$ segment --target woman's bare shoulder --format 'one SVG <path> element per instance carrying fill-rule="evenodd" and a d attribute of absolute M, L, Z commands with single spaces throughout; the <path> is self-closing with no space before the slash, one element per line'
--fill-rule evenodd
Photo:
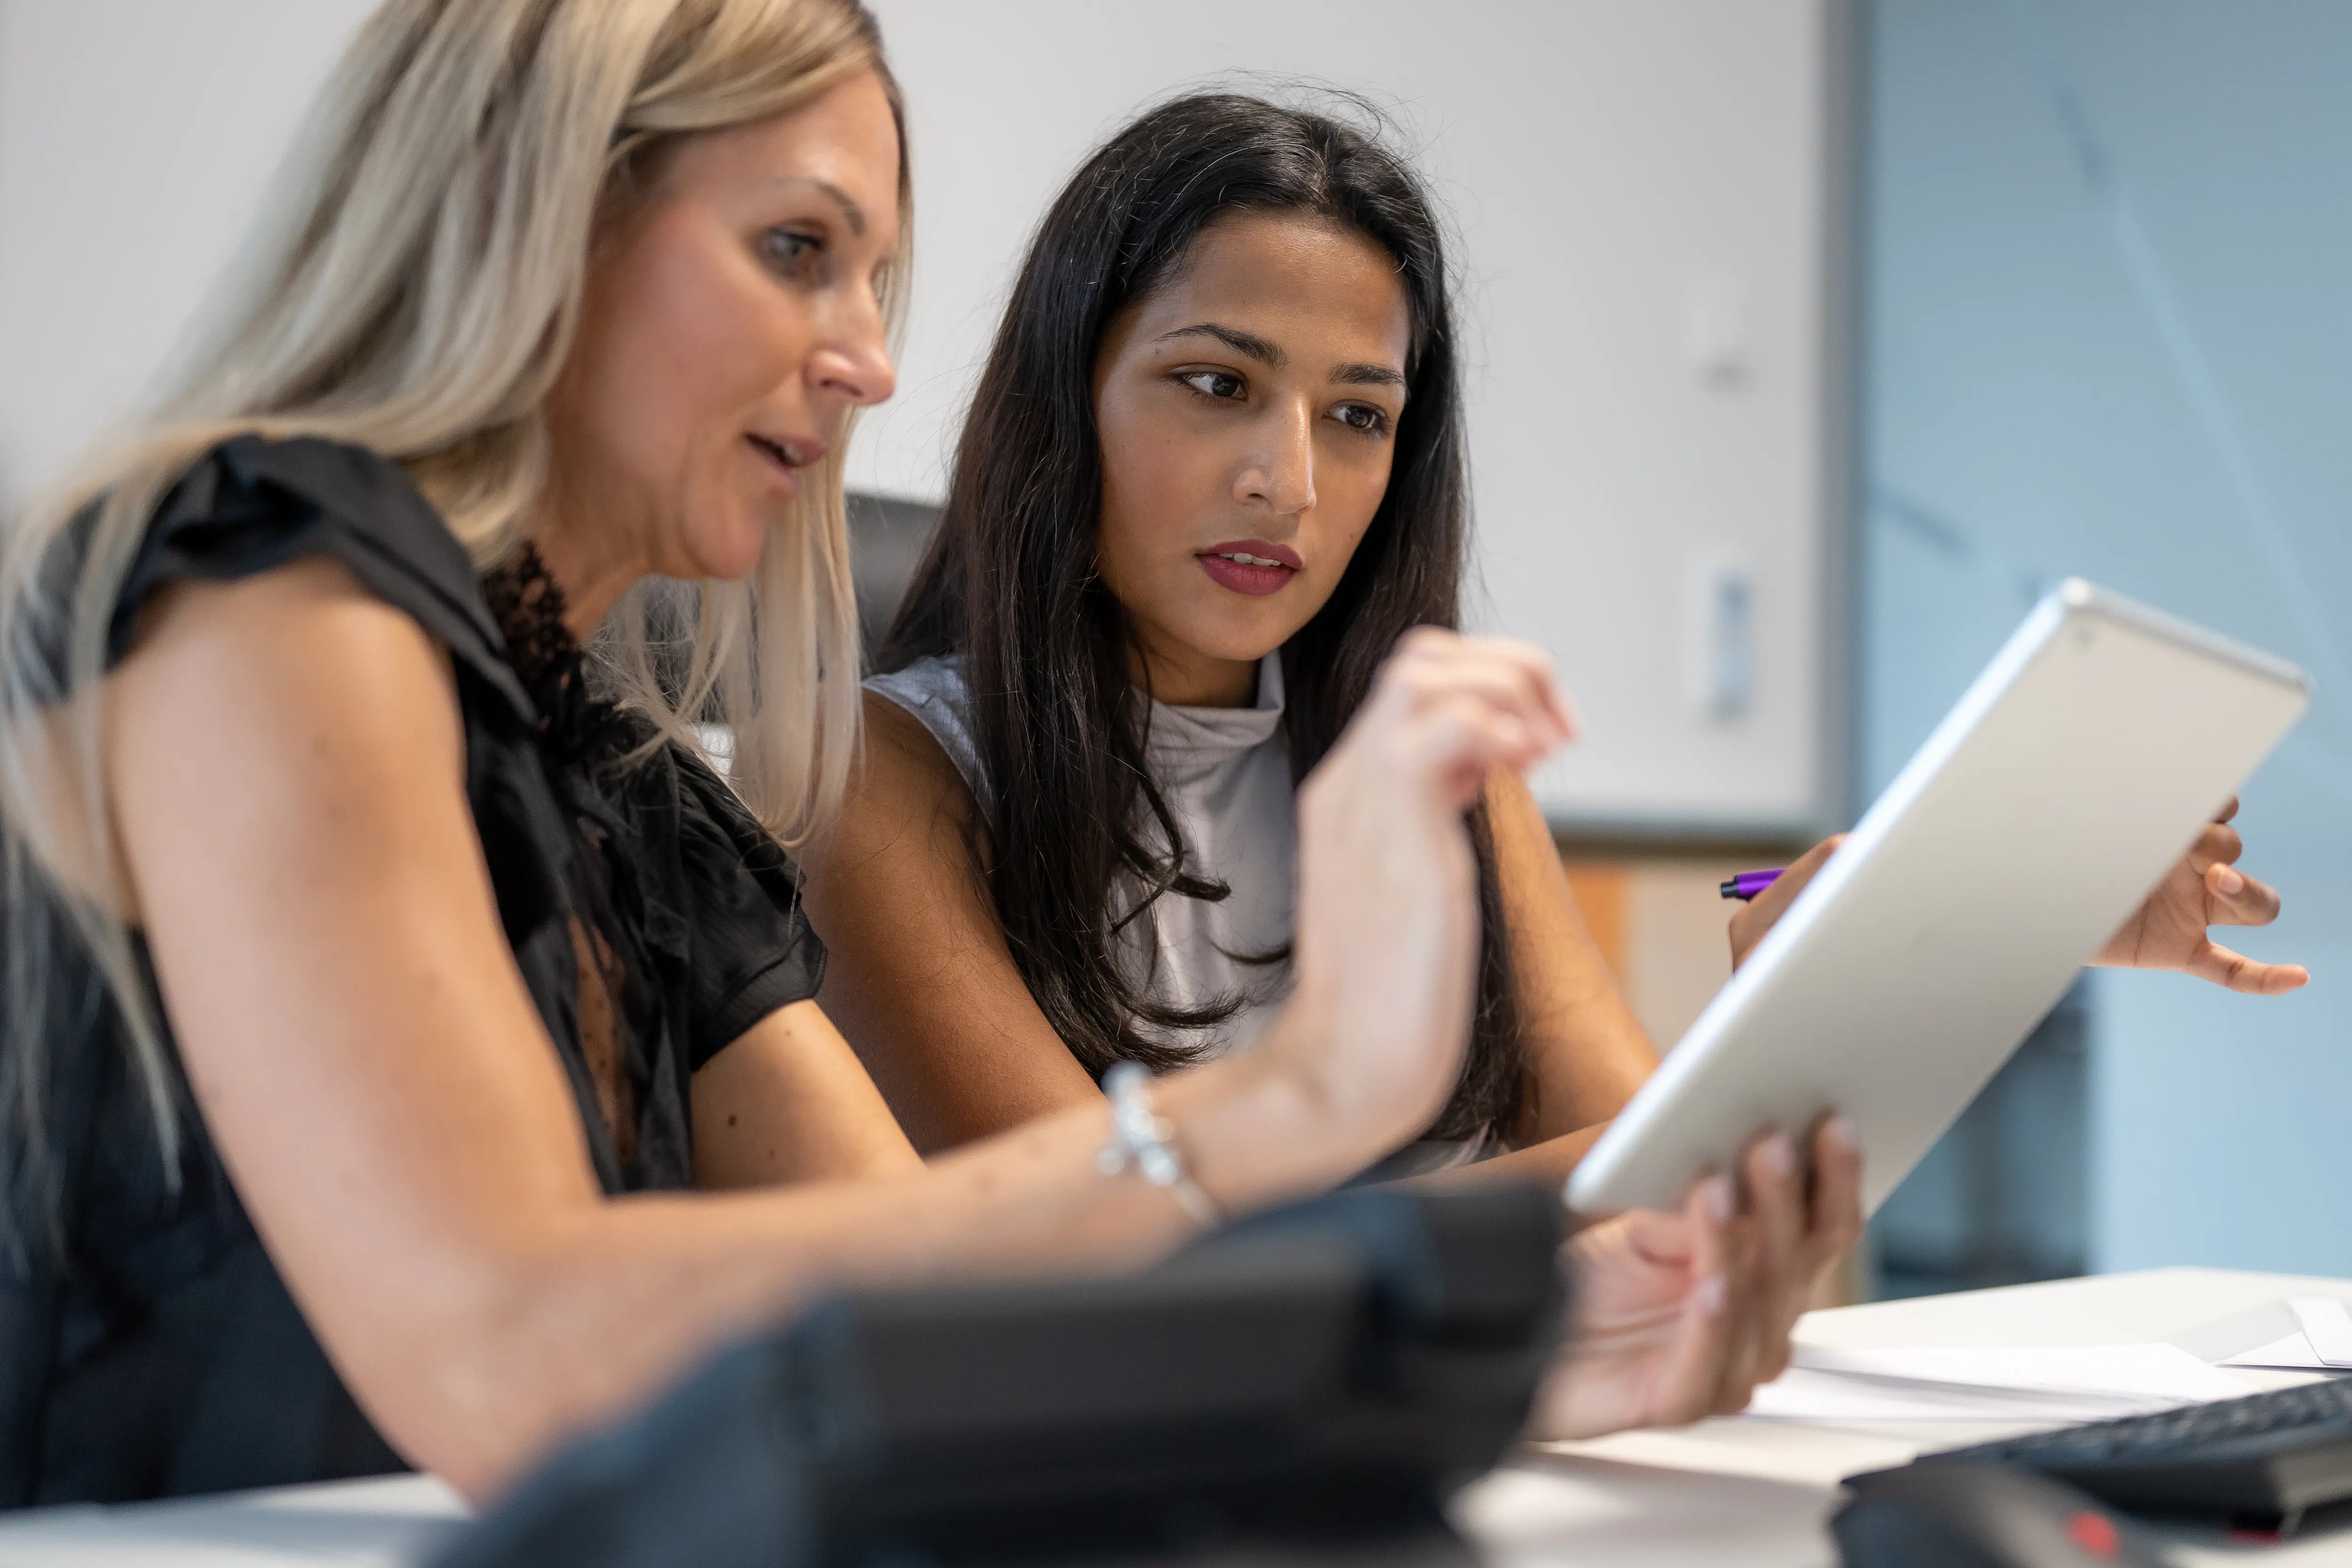
<path fill-rule="evenodd" d="M 374 595 L 332 558 L 313 556 L 229 581 L 188 580 L 160 589 L 142 605 L 129 647 L 101 687 L 101 742 L 119 826 L 139 837 L 132 821 L 152 800 L 152 759 L 174 755 L 181 786 L 212 779 L 239 795 L 276 797 L 292 817 L 334 816 L 400 791 L 407 781 L 446 782 L 462 772 L 464 742 L 453 670 L 447 655 L 415 619 Z M 118 907 L 135 922 L 141 912 L 135 889 L 117 882 Z"/>
<path fill-rule="evenodd" d="M 950 758 L 921 721 L 887 698 L 868 690 L 865 697 L 865 729 L 860 758 L 842 810 L 828 829 L 800 851 L 816 925 L 835 950 L 852 936 L 860 910 L 955 908 L 959 922 L 982 920 L 985 907 L 978 876 L 984 840 L 972 795 Z"/>
<path fill-rule="evenodd" d="M 158 591 L 142 605 L 129 650 L 107 679 L 109 716 L 140 707 L 152 689 L 166 688 L 203 707 L 237 705 L 235 721 L 245 728 L 298 715 L 341 729 L 415 718 L 457 739 L 456 683 L 447 654 L 414 617 L 373 594 L 331 556 L 313 555 L 231 581 L 182 581 Z M 205 673 L 223 678 L 207 697 Z"/>
<path fill-rule="evenodd" d="M 864 694 L 865 750 L 845 815 L 876 828 L 888 823 L 948 827 L 961 835 L 976 826 L 977 809 L 971 790 L 943 746 L 922 721 L 889 698 L 870 689 Z"/>

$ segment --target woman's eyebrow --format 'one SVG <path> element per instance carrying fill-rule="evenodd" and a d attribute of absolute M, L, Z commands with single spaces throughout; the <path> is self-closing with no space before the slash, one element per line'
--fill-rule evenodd
<path fill-rule="evenodd" d="M 802 184 L 813 186 L 828 196 L 841 207 L 845 223 L 853 235 L 862 237 L 866 233 L 867 222 L 863 207 L 844 190 L 831 182 L 819 177 L 805 175 L 785 175 L 774 182 L 779 184 Z"/>
<path fill-rule="evenodd" d="M 1213 322 L 1203 322 L 1182 327 L 1160 335 L 1154 342 L 1162 342 L 1190 335 L 1203 335 L 1223 343 L 1235 352 L 1274 369 L 1281 369 L 1287 357 L 1276 344 L 1255 334 Z"/>
<path fill-rule="evenodd" d="M 1328 380 L 1334 384 L 1405 386 L 1408 380 L 1402 373 L 1391 367 L 1370 363 L 1360 362 L 1342 364 L 1334 368 Z"/>

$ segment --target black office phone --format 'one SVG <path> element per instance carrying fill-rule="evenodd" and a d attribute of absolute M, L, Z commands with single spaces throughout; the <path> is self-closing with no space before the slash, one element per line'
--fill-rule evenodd
<path fill-rule="evenodd" d="M 787 1327 L 727 1350 L 637 1417 L 564 1450 L 454 1545 L 439 1568 L 618 1568 L 673 1563 L 712 1568 L 1139 1560 L 1174 1550 L 1256 1561 L 1269 1543 L 1315 1555 L 1454 1558 L 1440 1510 L 1450 1492 L 1491 1467 L 1515 1438 L 1558 1337 L 1567 1289 L 1556 1258 L 1562 1212 L 1549 1188 L 1504 1187 L 1448 1193 L 1350 1191 L 1234 1226 L 1153 1268 L 1126 1275 L 861 1292 L 825 1301 Z"/>

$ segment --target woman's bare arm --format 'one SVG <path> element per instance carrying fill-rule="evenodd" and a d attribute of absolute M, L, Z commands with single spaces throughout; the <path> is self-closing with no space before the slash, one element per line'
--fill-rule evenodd
<path fill-rule="evenodd" d="M 402 1452 L 481 1498 L 562 1436 L 625 1410 L 720 1340 L 831 1287 L 943 1274 L 1137 1262 L 1175 1244 L 1192 1225 L 1164 1191 L 1094 1170 L 1108 1121 L 1098 1104 L 1052 1117 L 899 1177 L 607 1201 L 593 1180 L 572 1093 L 507 949 L 463 790 L 462 738 L 446 658 L 415 626 L 319 561 L 238 582 L 172 590 L 105 692 L 106 764 L 133 895 L 199 1107 L 267 1247 L 330 1355 L 370 1415 Z M 1158 1096 L 1213 1199 L 1235 1213 L 1327 1186 L 1433 1115 L 1458 1065 L 1475 915 L 1465 894 L 1458 802 L 1465 769 L 1528 763 L 1557 739 L 1539 716 L 1500 718 L 1501 700 L 1453 689 L 1444 659 L 1410 665 L 1303 795 L 1300 986 L 1260 1050 L 1163 1080 Z"/>
<path fill-rule="evenodd" d="M 1486 800 L 1492 828 L 1529 1073 L 1529 1096 L 1509 1152 L 1416 1179 L 1418 1184 L 1439 1186 L 1510 1179 L 1564 1180 L 1657 1065 L 1658 1055 L 1624 998 L 1578 907 L 1548 825 L 1523 778 L 1498 773 L 1488 781 Z"/>
<path fill-rule="evenodd" d="M 1583 1132 L 1589 1143 L 1596 1127 L 1612 1118 L 1658 1065 L 1658 1055 L 1627 1003 L 1578 908 L 1550 830 L 1523 777 L 1499 771 L 1489 779 L 1486 793 L 1533 1090 L 1528 1114 L 1516 1139 L 1526 1147 Z"/>
<path fill-rule="evenodd" d="M 803 855 L 811 921 L 826 939 L 830 957 L 820 1002 L 851 1042 L 917 1148 L 931 1154 L 1099 1098 L 1094 1084 L 1040 1009 L 1013 961 L 973 857 L 974 804 L 961 778 L 931 735 L 898 705 L 869 692 L 862 771 L 837 825 Z"/>
<path fill-rule="evenodd" d="M 714 1191 L 822 1180 L 901 1174 L 919 1168 L 921 1162 L 849 1047 L 815 1003 L 803 1002 L 775 1010 L 705 1064 L 692 1078 L 690 1104 L 695 1184 Z"/>
<path fill-rule="evenodd" d="M 1530 1093 L 1509 1152 L 1418 1179 L 1423 1184 L 1443 1185 L 1507 1179 L 1563 1180 L 1656 1066 L 1658 1056 L 1624 999 L 1577 906 L 1548 826 L 1522 777 L 1499 772 L 1488 780 L 1486 795 L 1524 1033 Z"/>

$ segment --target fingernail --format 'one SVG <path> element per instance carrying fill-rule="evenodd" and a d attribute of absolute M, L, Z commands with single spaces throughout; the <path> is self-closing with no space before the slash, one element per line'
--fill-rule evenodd
<path fill-rule="evenodd" d="M 1852 1152 L 1859 1146 L 1854 1128 L 1849 1117 L 1842 1113 L 1832 1117 L 1824 1127 L 1824 1134 L 1833 1148 L 1842 1152 Z"/>
<path fill-rule="evenodd" d="M 1732 1216 L 1734 1203 L 1733 1184 L 1727 1176 L 1718 1175 L 1709 1179 L 1704 1197 L 1705 1204 L 1711 1216 L 1720 1222 L 1728 1221 Z"/>
<path fill-rule="evenodd" d="M 1762 1146 L 1761 1154 L 1768 1173 L 1777 1177 L 1786 1178 L 1793 1172 L 1795 1163 L 1793 1145 L 1784 1133 L 1774 1133 Z"/>
<path fill-rule="evenodd" d="M 2236 894 L 2245 887 L 2245 877 L 2232 868 L 2225 867 L 2219 880 L 2220 890 L 2225 894 Z"/>
<path fill-rule="evenodd" d="M 1694 1288 L 1694 1299 L 1702 1311 L 1708 1316 L 1716 1316 L 1722 1309 L 1726 1295 L 1726 1284 L 1723 1277 L 1718 1274 L 1704 1277 Z"/>

